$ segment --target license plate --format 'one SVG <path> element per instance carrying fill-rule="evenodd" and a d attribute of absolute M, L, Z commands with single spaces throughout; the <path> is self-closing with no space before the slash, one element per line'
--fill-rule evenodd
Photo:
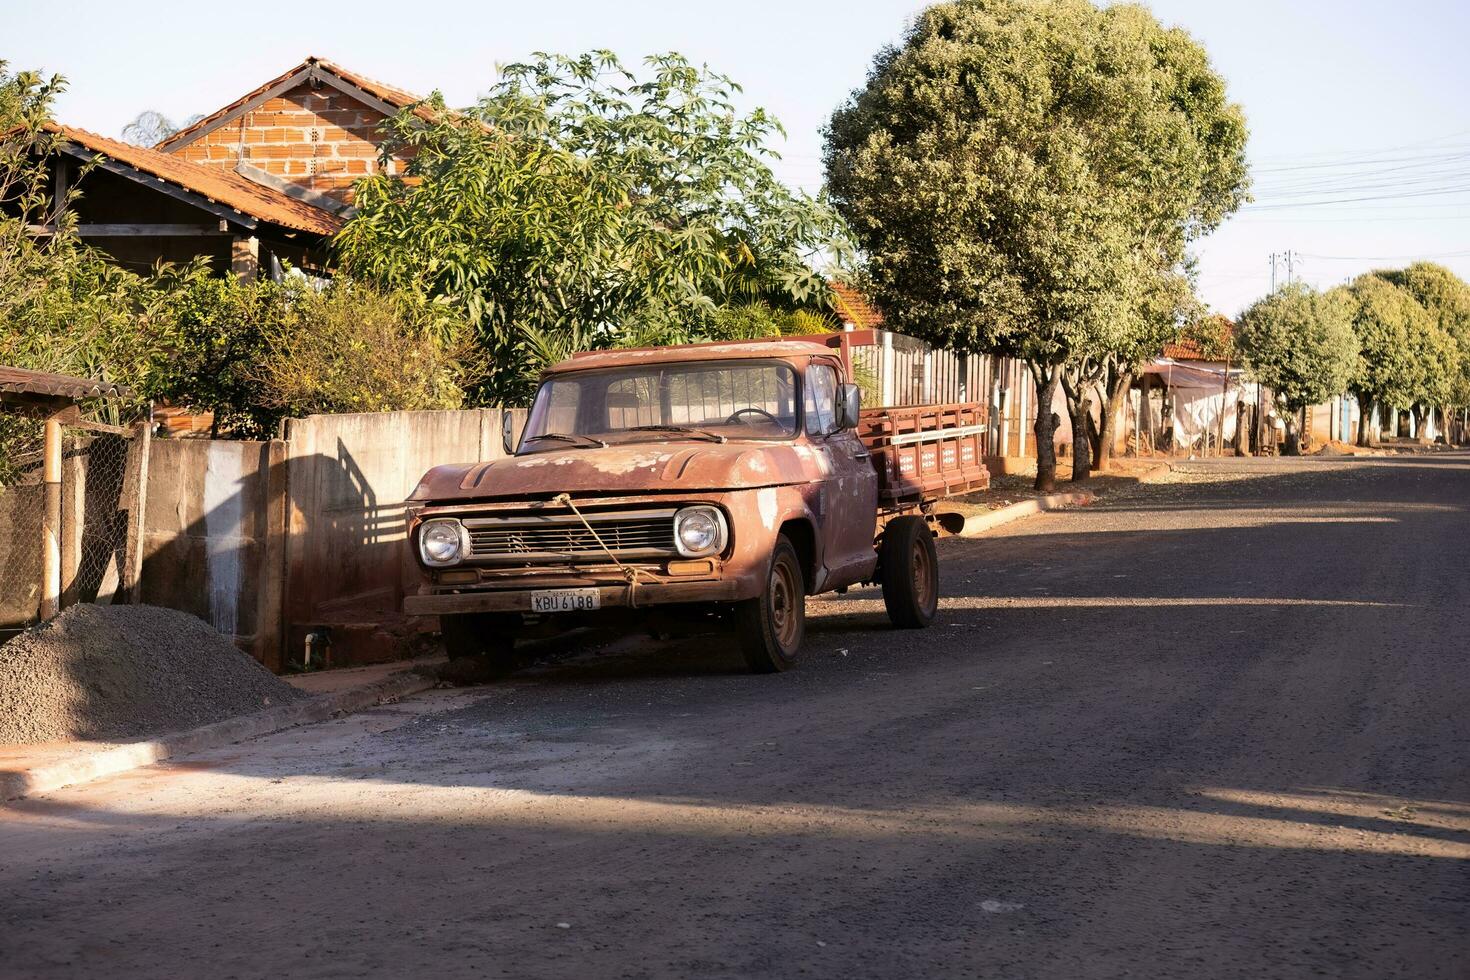
<path fill-rule="evenodd" d="M 531 612 L 544 613 L 596 610 L 600 608 L 600 591 L 594 587 L 575 589 L 546 590 L 531 592 Z"/>

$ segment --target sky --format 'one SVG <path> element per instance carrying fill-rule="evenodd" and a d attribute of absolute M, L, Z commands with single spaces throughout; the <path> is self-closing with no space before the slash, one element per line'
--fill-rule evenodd
<path fill-rule="evenodd" d="M 497 67 L 539 50 L 569 53 L 607 47 L 630 63 L 649 53 L 675 50 L 741 82 L 750 103 L 771 109 L 788 130 L 775 171 L 786 182 L 815 192 L 822 185 L 821 127 L 852 90 L 861 85 L 875 52 L 898 39 L 921 4 L 899 0 L 749 0 L 743 3 L 562 0 L 538 3 L 443 0 L 423 5 L 365 0 L 327 5 L 218 7 L 180 0 L 151 0 L 147 3 L 0 0 L 0 61 L 66 75 L 70 86 L 56 110 L 59 121 L 115 136 L 140 111 L 151 108 L 177 119 L 214 110 L 315 53 L 352 70 L 418 93 L 441 90 L 451 104 L 469 104 L 495 80 Z M 1200 295 L 1215 309 L 1231 317 L 1272 287 L 1271 253 L 1279 281 L 1290 274 L 1322 289 L 1367 271 L 1431 258 L 1470 278 L 1470 62 L 1463 45 L 1470 32 L 1470 2 L 1458 0 L 1157 0 L 1149 5 L 1162 22 L 1183 27 L 1204 45 L 1248 118 L 1255 201 L 1197 246 Z"/>

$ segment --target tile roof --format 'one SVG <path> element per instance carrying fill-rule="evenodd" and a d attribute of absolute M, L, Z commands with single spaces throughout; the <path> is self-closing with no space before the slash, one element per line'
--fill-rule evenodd
<path fill-rule="evenodd" d="M 131 390 L 123 386 L 108 382 L 5 366 L 0 366 L 0 394 L 13 394 L 34 395 L 75 400 L 92 397 L 131 397 Z"/>
<path fill-rule="evenodd" d="M 829 284 L 833 292 L 833 305 L 841 319 L 852 324 L 857 329 L 880 328 L 884 321 L 881 313 L 871 305 L 862 292 L 847 283 L 832 280 Z"/>
<path fill-rule="evenodd" d="M 352 72 L 326 59 L 312 55 L 283 73 L 263 83 L 241 97 L 163 139 L 154 148 L 171 152 L 188 143 L 217 120 L 260 98 L 267 92 L 296 75 L 314 68 L 326 72 L 382 101 L 400 109 L 421 101 L 421 97 L 407 91 Z M 415 113 L 425 118 L 431 118 L 428 109 L 421 107 Z"/>
<path fill-rule="evenodd" d="M 46 129 L 69 141 L 124 165 L 173 184 L 259 220 L 284 227 L 323 236 L 333 236 L 342 226 L 342 219 L 327 211 L 250 180 L 229 169 L 194 163 L 155 149 L 134 146 L 77 128 L 48 123 Z"/>
<path fill-rule="evenodd" d="M 1197 341 L 1191 338 L 1181 338 L 1178 342 L 1164 343 L 1162 350 L 1162 357 L 1178 360 L 1200 360 L 1205 359 L 1202 351 Z"/>
<path fill-rule="evenodd" d="M 1200 340 L 1196 337 L 1181 335 L 1174 341 L 1163 345 L 1161 356 L 1176 360 L 1224 360 L 1223 356 L 1219 357 L 1207 357 Z M 1213 324 L 1220 343 L 1228 345 L 1233 340 L 1235 328 L 1234 324 L 1226 317 L 1216 314 L 1210 317 L 1207 322 Z"/>

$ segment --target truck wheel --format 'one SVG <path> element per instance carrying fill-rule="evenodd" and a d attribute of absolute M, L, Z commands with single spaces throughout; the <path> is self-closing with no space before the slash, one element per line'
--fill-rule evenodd
<path fill-rule="evenodd" d="M 804 634 L 805 600 L 804 577 L 794 548 L 783 534 L 777 538 L 765 589 L 760 596 L 739 602 L 735 608 L 735 625 L 745 659 L 751 671 L 758 673 L 772 673 L 787 670 L 795 665 Z"/>
<path fill-rule="evenodd" d="M 938 601 L 938 561 L 932 533 L 923 517 L 905 516 L 891 521 L 884 529 L 879 557 L 882 594 L 888 615 L 894 626 L 906 629 L 927 627 L 936 616 Z"/>
<path fill-rule="evenodd" d="M 514 648 L 515 632 L 520 622 L 509 617 L 485 613 L 440 615 L 441 637 L 450 661 L 443 673 L 444 679 L 460 683 L 477 683 L 503 678 L 525 664 L 524 658 L 517 656 Z"/>

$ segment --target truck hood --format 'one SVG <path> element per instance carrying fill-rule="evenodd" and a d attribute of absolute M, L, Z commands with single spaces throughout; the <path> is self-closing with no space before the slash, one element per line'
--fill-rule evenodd
<path fill-rule="evenodd" d="M 440 466 L 427 472 L 409 499 L 415 501 L 545 499 L 560 493 L 622 495 L 676 491 L 723 491 L 802 483 L 821 479 L 832 470 L 828 449 L 798 444 L 717 444 L 699 441 L 687 443 L 641 443 L 596 449 L 567 448 L 478 463 Z"/>

